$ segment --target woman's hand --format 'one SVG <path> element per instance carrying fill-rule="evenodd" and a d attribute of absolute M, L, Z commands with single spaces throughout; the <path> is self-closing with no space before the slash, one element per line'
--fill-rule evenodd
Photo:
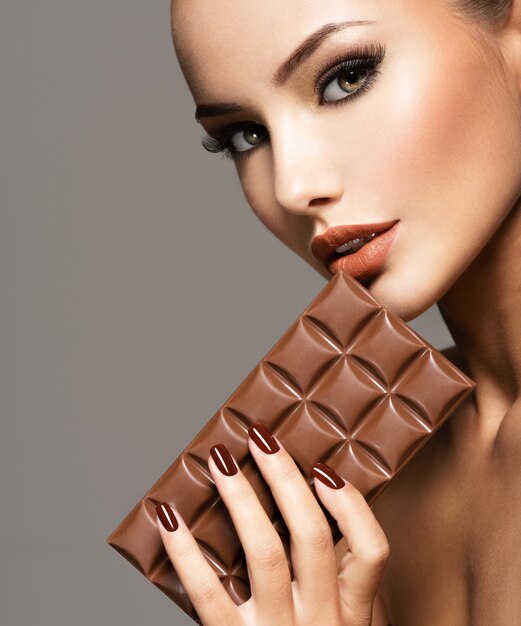
<path fill-rule="evenodd" d="M 389 555 L 389 546 L 385 535 L 361 493 L 324 464 L 314 465 L 315 489 L 323 504 L 336 520 L 349 548 L 338 569 L 330 527 L 320 506 L 291 456 L 261 423 L 250 425 L 248 444 L 252 455 L 271 491 L 290 533 L 292 562 L 294 577 L 292 582 L 282 541 L 259 501 L 254 490 L 222 443 L 212 448 L 208 465 L 217 488 L 230 514 L 246 556 L 252 596 L 239 607 L 234 603 L 200 550 L 197 543 L 177 511 L 164 502 L 157 506 L 158 526 L 166 551 L 182 583 L 204 626 L 370 626 L 374 599 Z"/>

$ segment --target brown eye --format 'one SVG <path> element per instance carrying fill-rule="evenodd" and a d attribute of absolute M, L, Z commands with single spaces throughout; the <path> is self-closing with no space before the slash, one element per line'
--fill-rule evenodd
<path fill-rule="evenodd" d="M 365 81 L 369 73 L 368 69 L 358 68 L 356 69 L 344 69 L 340 70 L 328 85 L 324 91 L 324 99 L 327 101 L 333 101 L 342 99 L 348 94 L 350 94 L 358 90 Z"/>
<path fill-rule="evenodd" d="M 246 151 L 258 145 L 264 140 L 266 133 L 261 125 L 255 125 L 246 128 L 234 134 L 230 139 L 230 141 L 237 152 Z"/>

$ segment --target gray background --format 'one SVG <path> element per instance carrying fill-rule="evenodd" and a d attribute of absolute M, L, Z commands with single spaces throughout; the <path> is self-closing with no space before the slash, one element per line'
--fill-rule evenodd
<path fill-rule="evenodd" d="M 0 351 L 0 464 L 1 498 L 0 621 L 3 626 L 79 626 L 159 623 L 194 624 L 180 609 L 104 542 L 109 534 L 324 285 L 325 280 L 268 232 L 248 208 L 231 162 L 205 152 L 200 145 L 202 130 L 193 120 L 193 102 L 179 70 L 170 39 L 169 0 L 0 0 Z M 439 349 L 453 344 L 436 308 L 410 324 Z"/>

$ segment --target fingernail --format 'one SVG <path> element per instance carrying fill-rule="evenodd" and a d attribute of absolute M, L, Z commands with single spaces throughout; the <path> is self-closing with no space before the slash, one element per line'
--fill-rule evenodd
<path fill-rule="evenodd" d="M 170 506 L 167 502 L 163 502 L 156 505 L 156 512 L 162 524 L 167 531 L 172 532 L 178 529 L 178 522 L 173 511 Z"/>
<path fill-rule="evenodd" d="M 345 485 L 345 481 L 329 466 L 326 463 L 318 462 L 313 465 L 312 470 L 312 475 L 329 487 L 335 489 L 341 489 Z"/>
<path fill-rule="evenodd" d="M 258 447 L 264 452 L 268 454 L 273 454 L 278 451 L 280 447 L 275 439 L 264 425 L 260 422 L 254 422 L 248 429 L 248 434 Z"/>
<path fill-rule="evenodd" d="M 232 456 L 225 446 L 221 442 L 211 448 L 210 453 L 218 468 L 224 475 L 229 476 L 236 475 L 238 468 Z"/>

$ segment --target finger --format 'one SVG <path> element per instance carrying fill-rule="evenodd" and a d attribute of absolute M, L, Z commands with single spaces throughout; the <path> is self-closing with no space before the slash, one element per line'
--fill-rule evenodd
<path fill-rule="evenodd" d="M 289 567 L 281 539 L 260 502 L 253 488 L 236 463 L 232 456 L 222 443 L 212 447 L 208 465 L 222 499 L 229 512 L 245 553 L 253 598 L 261 623 L 290 623 L 293 610 L 293 600 Z"/>
<path fill-rule="evenodd" d="M 318 462 L 313 468 L 312 473 L 315 478 L 314 484 L 317 494 L 325 506 L 338 523 L 339 528 L 346 539 L 349 550 L 341 561 L 338 576 L 341 598 L 348 607 L 366 606 L 368 602 L 372 603 L 380 584 L 389 555 L 389 545 L 384 532 L 362 494 L 351 484 L 338 475 L 330 466 Z M 335 481 L 340 488 L 334 488 Z"/>
<path fill-rule="evenodd" d="M 335 595 L 338 599 L 337 567 L 332 534 L 326 518 L 308 484 L 292 457 L 285 449 L 278 439 L 272 436 L 263 424 L 256 422 L 249 427 L 249 448 L 264 478 L 269 486 L 290 533 L 291 545 L 291 557 L 294 575 L 294 589 L 299 607 L 305 604 L 309 613 L 312 607 L 335 607 Z M 271 445 L 273 452 L 268 454 Z"/>
<path fill-rule="evenodd" d="M 196 541 L 177 510 L 172 508 L 168 503 L 164 502 L 156 506 L 157 517 L 156 521 L 166 551 L 175 569 L 186 592 L 205 626 L 220 626 L 224 623 L 233 625 L 239 623 L 239 615 L 237 607 L 224 588 L 219 578 L 201 551 Z"/>

